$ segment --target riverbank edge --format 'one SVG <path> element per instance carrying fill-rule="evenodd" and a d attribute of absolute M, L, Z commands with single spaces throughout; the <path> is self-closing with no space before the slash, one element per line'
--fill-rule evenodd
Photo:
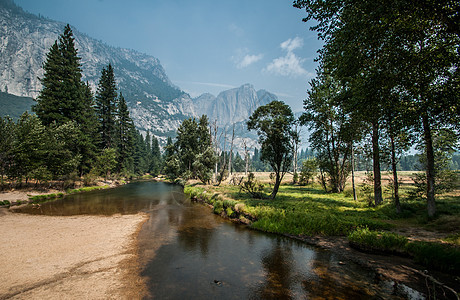
<path fill-rule="evenodd" d="M 63 190 L 49 190 L 45 192 L 35 189 L 16 189 L 4 191 L 0 192 L 0 208 L 8 208 L 14 206 L 24 205 L 31 204 L 38 204 L 46 202 L 55 200 L 71 194 L 81 193 L 88 192 L 96 190 L 109 189 L 118 187 L 126 184 L 130 182 L 123 180 L 121 181 L 103 181 L 104 185 L 83 186 L 79 188 Z M 13 194 L 17 195 L 16 198 L 11 198 L 15 196 L 4 197 L 9 194 Z"/>
<path fill-rule="evenodd" d="M 121 292 L 126 299 L 143 299 L 148 295 L 148 291 L 146 278 L 141 276 L 142 268 L 141 270 L 139 251 L 139 241 L 138 237 L 141 230 L 143 226 L 149 219 L 150 215 L 146 213 L 139 213 L 143 216 L 143 220 L 137 224 L 137 228 L 131 236 L 130 246 L 126 252 L 129 256 L 119 264 L 120 268 L 127 270 L 122 278 L 124 287 Z"/>
<path fill-rule="evenodd" d="M 225 201 L 223 195 L 215 192 L 211 195 L 206 190 L 201 193 L 197 193 L 191 185 L 184 185 L 184 193 L 188 195 L 192 201 L 210 207 L 214 213 L 227 220 L 244 225 L 251 229 L 294 239 L 315 247 L 330 251 L 342 258 L 353 262 L 375 273 L 377 278 L 374 279 L 385 280 L 391 281 L 396 293 L 399 285 L 404 285 L 424 294 L 427 297 L 436 296 L 441 296 L 432 293 L 431 288 L 438 287 L 442 292 L 447 290 L 449 296 L 444 295 L 446 299 L 459 299 L 460 282 L 451 275 L 440 272 L 434 271 L 429 274 L 427 270 L 422 266 L 417 264 L 409 257 L 395 253 L 391 254 L 381 253 L 364 252 L 358 247 L 353 247 L 346 236 L 331 236 L 317 235 L 313 236 L 299 235 L 295 235 L 287 233 L 275 233 L 252 227 L 252 222 L 256 221 L 256 217 L 249 214 L 240 209 L 234 204 L 239 202 L 233 199 L 229 201 Z M 216 207 L 213 203 L 223 203 L 222 207 Z M 222 201 L 216 202 L 215 199 L 219 199 Z"/>

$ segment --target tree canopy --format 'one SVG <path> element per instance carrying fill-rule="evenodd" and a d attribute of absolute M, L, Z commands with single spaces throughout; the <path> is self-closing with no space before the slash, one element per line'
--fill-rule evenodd
<path fill-rule="evenodd" d="M 274 101 L 256 109 L 250 117 L 247 126 L 248 130 L 256 130 L 259 137 L 259 143 L 261 146 L 261 160 L 269 163 L 275 173 L 275 183 L 274 188 L 270 197 L 274 199 L 278 191 L 282 179 L 289 168 L 293 158 L 292 156 L 294 144 L 299 138 L 293 127 L 296 121 L 292 112 L 291 108 L 287 105 L 280 101 Z"/>

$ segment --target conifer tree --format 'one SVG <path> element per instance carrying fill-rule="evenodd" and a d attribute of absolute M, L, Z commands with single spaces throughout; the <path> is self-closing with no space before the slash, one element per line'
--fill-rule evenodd
<path fill-rule="evenodd" d="M 77 55 L 77 51 L 74 40 L 71 28 L 67 25 L 63 33 L 50 49 L 43 67 L 45 71 L 44 77 L 41 80 L 43 88 L 38 97 L 37 102 L 33 109 L 42 122 L 42 124 L 46 126 L 54 122 L 60 125 L 72 120 L 76 120 L 78 124 L 85 123 L 81 113 L 84 108 L 84 104 L 81 100 L 84 92 L 81 80 L 81 74 L 80 59 Z"/>
<path fill-rule="evenodd" d="M 128 108 L 125 100 L 121 92 L 118 98 L 117 125 L 117 137 L 118 159 L 118 167 L 119 171 L 124 170 L 128 172 L 133 172 L 133 162 L 134 140 L 133 132 L 134 130 L 134 125 L 132 119 L 130 118 Z"/>
<path fill-rule="evenodd" d="M 97 127 L 98 127 L 95 109 L 94 108 L 94 99 L 93 94 L 90 87 L 88 83 L 85 83 L 83 86 L 82 105 L 83 104 L 81 115 L 83 121 L 80 126 L 79 145 L 79 154 L 81 154 L 81 164 L 79 167 L 80 174 L 86 173 L 90 171 L 93 163 L 95 161 L 97 149 Z"/>
<path fill-rule="evenodd" d="M 162 162 L 161 152 L 160 149 L 158 139 L 153 135 L 152 137 L 151 148 L 152 164 L 150 172 L 152 175 L 156 176 L 160 173 Z"/>
<path fill-rule="evenodd" d="M 98 86 L 96 97 L 96 112 L 99 123 L 99 128 L 100 144 L 101 148 L 111 148 L 115 147 L 116 127 L 116 112 L 117 90 L 113 68 L 110 63 L 107 67 L 102 69 L 101 76 Z"/>

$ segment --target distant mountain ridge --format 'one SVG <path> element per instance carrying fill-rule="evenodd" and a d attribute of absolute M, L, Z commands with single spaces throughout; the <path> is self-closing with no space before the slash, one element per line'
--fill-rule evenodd
<path fill-rule="evenodd" d="M 208 116 L 210 120 L 216 120 L 219 125 L 223 126 L 232 124 L 247 120 L 254 110 L 258 107 L 269 103 L 274 100 L 278 100 L 277 96 L 264 90 L 256 91 L 251 84 L 245 84 L 239 87 L 227 90 L 222 92 L 216 97 L 207 93 L 193 99 L 194 106 L 196 111 L 202 112 Z"/>
<path fill-rule="evenodd" d="M 177 128 L 186 117 L 198 117 L 206 113 L 210 121 L 217 120 L 221 128 L 230 127 L 232 123 L 244 122 L 256 108 L 278 98 L 275 95 L 263 90 L 257 91 L 249 84 L 222 92 L 216 97 L 210 94 L 204 94 L 194 99 L 171 82 L 159 60 L 154 57 L 134 50 L 112 47 L 98 40 L 91 38 L 72 27 L 78 53 L 81 60 L 83 80 L 88 82 L 95 93 L 102 68 L 110 63 L 113 65 L 119 89 L 123 94 L 127 102 L 129 110 L 137 128 L 143 132 L 149 131 L 158 137 L 163 144 L 168 136 L 174 136 Z M 43 76 L 43 63 L 51 46 L 63 31 L 65 24 L 25 12 L 11 0 L 0 0 L 0 91 L 17 96 L 35 98 L 43 87 L 38 79 Z"/>

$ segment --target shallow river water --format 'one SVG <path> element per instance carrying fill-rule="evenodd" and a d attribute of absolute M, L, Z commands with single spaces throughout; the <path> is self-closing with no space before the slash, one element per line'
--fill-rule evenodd
<path fill-rule="evenodd" d="M 17 212 L 62 216 L 86 214 L 103 215 L 139 213 L 139 211 L 148 213 L 151 217 L 143 226 L 138 236 L 140 261 L 142 268 L 142 276 L 147 279 L 149 298 L 162 299 L 403 299 L 395 294 L 391 283 L 379 281 L 373 272 L 357 265 L 350 261 L 341 261 L 331 252 L 315 248 L 294 240 L 251 230 L 243 226 L 226 221 L 212 214 L 209 208 L 196 204 L 192 204 L 184 195 L 181 186 L 152 182 L 135 182 L 113 189 L 96 191 L 71 195 L 59 200 L 42 204 L 40 209 L 25 207 Z"/>

